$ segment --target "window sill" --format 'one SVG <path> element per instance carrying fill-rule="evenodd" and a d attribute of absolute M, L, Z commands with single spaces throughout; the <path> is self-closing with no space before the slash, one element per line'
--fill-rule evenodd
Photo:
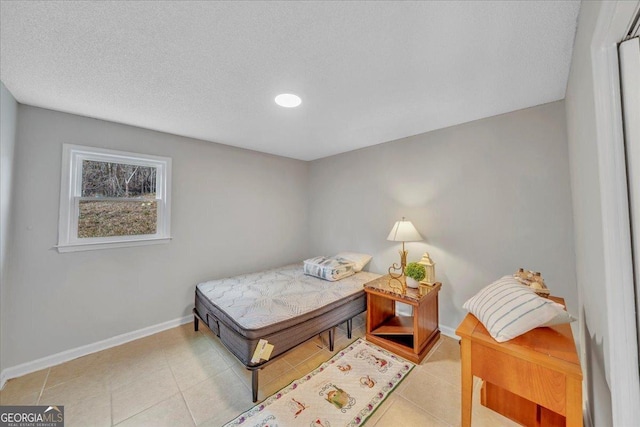
<path fill-rule="evenodd" d="M 55 246 L 55 247 L 59 253 L 75 252 L 82 251 L 107 249 L 127 247 L 143 246 L 168 243 L 173 238 L 169 237 L 164 238 L 156 238 L 122 241 L 116 241 L 92 243 L 82 243 L 66 244 Z"/>

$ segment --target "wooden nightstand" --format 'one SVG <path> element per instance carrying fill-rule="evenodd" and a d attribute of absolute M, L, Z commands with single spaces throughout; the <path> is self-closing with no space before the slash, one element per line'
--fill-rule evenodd
<path fill-rule="evenodd" d="M 366 284 L 364 289 L 367 294 L 367 306 L 366 339 L 415 363 L 420 363 L 437 340 L 440 334 L 438 323 L 438 293 L 441 287 L 441 283 L 437 282 L 433 286 L 423 287 L 424 291 L 422 295 L 418 289 L 407 288 L 407 292 L 403 295 L 393 291 L 389 284 L 390 277 L 386 275 L 381 277 Z M 413 306 L 413 316 L 396 316 L 396 302 L 400 302 Z"/>

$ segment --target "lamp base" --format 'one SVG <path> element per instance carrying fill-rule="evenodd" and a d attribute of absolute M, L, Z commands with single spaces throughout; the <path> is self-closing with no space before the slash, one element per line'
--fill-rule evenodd
<path fill-rule="evenodd" d="M 406 294 L 406 287 L 407 289 L 406 278 L 404 272 L 405 265 L 402 262 L 399 268 L 395 262 L 388 270 L 388 273 L 390 277 L 389 282 L 389 286 L 394 290 L 401 294 Z M 405 257 L 400 259 L 402 260 L 406 260 L 406 257 Z M 396 273 L 397 270 L 400 273 Z"/>
<path fill-rule="evenodd" d="M 404 250 L 404 241 L 403 244 L 403 249 L 399 251 L 401 262 L 399 268 L 395 262 L 388 270 L 388 273 L 390 277 L 389 286 L 393 289 L 404 295 L 407 288 L 406 277 L 404 273 L 407 262 L 408 251 Z M 394 271 L 400 271 L 400 273 L 394 273 Z"/>
<path fill-rule="evenodd" d="M 404 247 L 402 251 L 401 249 L 399 252 L 401 259 L 401 266 L 403 274 L 404 274 L 404 270 L 407 264 L 407 261 L 408 251 L 404 250 Z"/>

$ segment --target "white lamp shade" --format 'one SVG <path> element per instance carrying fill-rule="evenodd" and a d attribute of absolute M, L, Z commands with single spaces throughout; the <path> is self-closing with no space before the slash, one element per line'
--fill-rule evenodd
<path fill-rule="evenodd" d="M 404 219 L 396 222 L 388 236 L 386 240 L 393 241 L 400 241 L 404 242 L 419 241 L 423 240 L 423 238 L 416 229 L 411 222 Z"/>

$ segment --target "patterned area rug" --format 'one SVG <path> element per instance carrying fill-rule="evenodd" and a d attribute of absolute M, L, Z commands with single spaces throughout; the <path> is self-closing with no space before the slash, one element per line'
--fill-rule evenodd
<path fill-rule="evenodd" d="M 359 426 L 367 419 L 414 367 L 414 364 L 360 338 L 310 373 L 292 383 L 234 419 L 225 426 L 278 427 L 298 426 L 325 427 Z"/>

